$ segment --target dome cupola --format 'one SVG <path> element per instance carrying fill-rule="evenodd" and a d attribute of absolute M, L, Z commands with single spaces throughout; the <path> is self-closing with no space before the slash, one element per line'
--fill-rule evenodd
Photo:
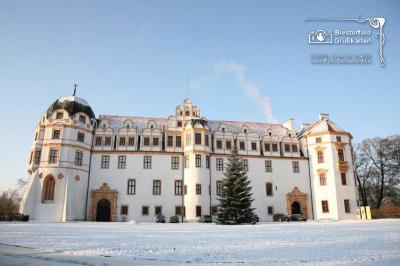
<path fill-rule="evenodd" d="M 48 108 L 47 112 L 47 116 L 50 116 L 53 112 L 57 110 L 62 109 L 68 112 L 70 116 L 72 116 L 77 113 L 82 112 L 88 115 L 91 119 L 96 117 L 93 111 L 89 105 L 84 99 L 74 96 L 65 96 L 58 99 Z"/>

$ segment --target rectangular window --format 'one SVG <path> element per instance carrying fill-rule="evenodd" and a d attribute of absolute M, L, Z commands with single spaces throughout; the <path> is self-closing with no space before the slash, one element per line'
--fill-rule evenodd
<path fill-rule="evenodd" d="M 179 216 L 183 216 L 181 215 L 185 216 L 185 208 L 181 206 L 176 206 L 175 209 L 175 215 Z"/>
<path fill-rule="evenodd" d="M 50 149 L 49 161 L 47 162 L 52 163 L 57 163 L 58 155 L 58 150 L 56 149 Z"/>
<path fill-rule="evenodd" d="M 296 144 L 292 144 L 292 152 L 295 152 L 293 153 L 298 152 L 298 146 Z"/>
<path fill-rule="evenodd" d="M 321 143 L 321 137 L 317 137 L 315 140 L 316 143 Z"/>
<path fill-rule="evenodd" d="M 153 180 L 153 195 L 161 195 L 161 180 Z"/>
<path fill-rule="evenodd" d="M 189 168 L 189 155 L 187 155 L 184 157 L 185 161 L 184 166 L 185 168 Z"/>
<path fill-rule="evenodd" d="M 187 133 L 186 136 L 186 146 L 188 146 L 192 145 L 192 143 L 191 134 Z"/>
<path fill-rule="evenodd" d="M 101 158 L 101 168 L 109 168 L 110 156 L 106 155 L 103 155 Z"/>
<path fill-rule="evenodd" d="M 210 156 L 206 155 L 206 168 L 209 169 L 210 167 Z"/>
<path fill-rule="evenodd" d="M 290 152 L 290 145 L 288 144 L 284 144 L 285 153 L 286 152 Z"/>
<path fill-rule="evenodd" d="M 40 162 L 41 154 L 41 150 L 37 150 L 36 152 L 35 150 L 34 158 L 34 162 L 35 164 L 39 164 Z"/>
<path fill-rule="evenodd" d="M 97 136 L 95 140 L 95 146 L 101 146 L 102 144 L 102 137 Z"/>
<path fill-rule="evenodd" d="M 167 136 L 167 145 L 168 147 L 172 147 L 173 145 L 173 136 Z"/>
<path fill-rule="evenodd" d="M 120 214 L 123 215 L 128 215 L 128 206 L 126 205 L 121 205 L 121 209 Z"/>
<path fill-rule="evenodd" d="M 152 157 L 150 156 L 144 156 L 143 167 L 145 169 L 151 169 L 152 165 Z"/>
<path fill-rule="evenodd" d="M 272 172 L 272 161 L 270 160 L 266 160 L 265 163 L 265 172 Z"/>
<path fill-rule="evenodd" d="M 85 134 L 82 132 L 78 132 L 77 137 L 77 141 L 82 142 L 84 142 L 84 138 Z"/>
<path fill-rule="evenodd" d="M 159 138 L 153 138 L 153 146 L 155 146 L 155 147 L 159 146 Z"/>
<path fill-rule="evenodd" d="M 226 149 L 230 150 L 232 147 L 232 142 L 230 141 L 226 141 Z"/>
<path fill-rule="evenodd" d="M 344 203 L 345 213 L 350 213 L 351 212 L 350 207 L 350 200 L 346 199 L 345 198 Z"/>
<path fill-rule="evenodd" d="M 267 182 L 266 185 L 266 195 L 269 196 L 273 196 L 273 184 L 269 182 Z"/>
<path fill-rule="evenodd" d="M 274 152 L 278 152 L 278 145 L 275 143 L 273 143 L 272 146 L 272 151 Z"/>
<path fill-rule="evenodd" d="M 222 171 L 224 170 L 223 163 L 223 158 L 216 158 L 216 170 L 218 171 Z"/>
<path fill-rule="evenodd" d="M 148 216 L 149 214 L 149 207 L 147 206 L 142 206 L 142 215 L 144 216 Z"/>
<path fill-rule="evenodd" d="M 344 157 L 344 153 L 343 149 L 338 149 L 338 157 L 340 162 L 341 160 L 341 162 L 345 161 Z"/>
<path fill-rule="evenodd" d="M 128 146 L 134 146 L 134 137 L 129 137 L 128 142 Z"/>
<path fill-rule="evenodd" d="M 126 167 L 126 156 L 118 156 L 118 168 L 121 169 L 125 169 Z"/>
<path fill-rule="evenodd" d="M 208 146 L 209 146 L 209 135 L 207 134 L 203 135 L 205 136 L 205 145 Z"/>
<path fill-rule="evenodd" d="M 53 130 L 52 140 L 53 139 L 60 139 L 60 130 Z"/>
<path fill-rule="evenodd" d="M 177 156 L 172 156 L 171 159 L 171 169 L 179 169 L 179 157 Z"/>
<path fill-rule="evenodd" d="M 197 145 L 201 145 L 201 133 L 195 133 L 195 144 Z"/>
<path fill-rule="evenodd" d="M 300 171 L 299 166 L 299 162 L 297 161 L 293 161 L 292 164 L 293 169 L 293 173 L 299 173 Z"/>
<path fill-rule="evenodd" d="M 239 145 L 240 150 L 245 150 L 245 142 L 241 141 L 240 140 Z"/>
<path fill-rule="evenodd" d="M 337 142 L 341 142 L 342 141 L 340 136 L 336 136 L 336 140 Z"/>
<path fill-rule="evenodd" d="M 322 200 L 324 201 L 321 201 L 322 208 L 322 212 L 325 213 L 329 213 L 329 209 L 328 202 L 327 200 Z"/>
<path fill-rule="evenodd" d="M 318 163 L 324 163 L 324 155 L 323 151 L 318 151 L 317 154 L 318 159 Z"/>
<path fill-rule="evenodd" d="M 176 180 L 175 183 L 175 195 L 182 195 L 182 181 L 180 180 Z"/>
<path fill-rule="evenodd" d="M 29 164 L 31 164 L 33 159 L 34 152 L 32 151 L 30 155 Z"/>
<path fill-rule="evenodd" d="M 177 127 L 182 127 L 182 122 L 180 121 L 177 122 Z"/>
<path fill-rule="evenodd" d="M 326 186 L 327 184 L 326 176 L 325 173 L 320 173 L 319 176 L 320 182 L 320 186 Z"/>
<path fill-rule="evenodd" d="M 269 152 L 270 150 L 270 143 L 264 143 L 264 147 L 265 151 Z"/>
<path fill-rule="evenodd" d="M 246 159 L 242 159 L 242 162 L 243 170 L 247 172 L 249 170 L 248 165 L 248 160 Z"/>
<path fill-rule="evenodd" d="M 251 147 L 252 151 L 256 151 L 257 149 L 257 143 L 256 142 L 252 142 L 251 145 Z"/>
<path fill-rule="evenodd" d="M 217 149 L 222 149 L 222 141 L 221 140 L 218 140 L 216 141 Z"/>
<path fill-rule="evenodd" d="M 217 181 L 216 184 L 216 193 L 218 196 L 222 195 L 223 181 Z"/>
<path fill-rule="evenodd" d="M 111 146 L 111 137 L 105 137 L 105 140 L 104 145 L 107 146 Z"/>
<path fill-rule="evenodd" d="M 201 167 L 201 155 L 200 154 L 196 154 L 195 157 L 195 164 L 197 168 Z"/>
<path fill-rule="evenodd" d="M 83 155 L 82 151 L 76 151 L 75 156 L 75 158 L 74 165 L 78 166 L 82 166 L 82 159 Z"/>
<path fill-rule="evenodd" d="M 186 196 L 187 192 L 187 185 L 184 185 L 184 193 Z"/>
<path fill-rule="evenodd" d="M 124 137 L 120 137 L 119 142 L 119 146 L 125 146 L 126 142 L 126 138 Z"/>
<path fill-rule="evenodd" d="M 274 212 L 273 206 L 268 206 L 267 211 L 268 209 L 268 215 L 271 216 L 275 213 Z"/>
<path fill-rule="evenodd" d="M 341 173 L 341 181 L 342 185 L 345 185 L 343 186 L 347 185 L 347 181 L 346 174 L 345 173 Z"/>
<path fill-rule="evenodd" d="M 201 206 L 196 206 L 196 217 L 201 217 L 202 213 L 201 208 Z"/>
<path fill-rule="evenodd" d="M 86 122 L 86 117 L 82 115 L 80 115 L 79 118 L 79 122 L 85 124 Z"/>
<path fill-rule="evenodd" d="M 127 194 L 130 195 L 134 195 L 136 192 L 136 180 L 134 179 L 129 179 L 127 185 Z"/>
<path fill-rule="evenodd" d="M 176 136 L 176 140 L 175 138 L 176 144 L 175 142 L 176 146 L 177 147 L 181 147 L 181 136 Z"/>
<path fill-rule="evenodd" d="M 150 144 L 150 138 L 148 137 L 144 137 L 143 141 L 143 145 L 145 146 L 149 146 Z"/>
<path fill-rule="evenodd" d="M 155 206 L 155 215 L 161 215 L 162 213 L 162 206 Z"/>
<path fill-rule="evenodd" d="M 211 215 L 217 215 L 218 210 L 218 206 L 211 206 Z"/>
<path fill-rule="evenodd" d="M 196 184 L 196 188 L 195 186 L 196 190 L 196 195 L 201 195 L 201 184 Z"/>

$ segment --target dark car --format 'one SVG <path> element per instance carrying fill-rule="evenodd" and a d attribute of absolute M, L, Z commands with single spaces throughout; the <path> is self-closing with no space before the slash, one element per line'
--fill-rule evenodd
<path fill-rule="evenodd" d="M 156 223 L 165 223 L 166 221 L 166 219 L 164 215 L 157 215 L 156 219 Z"/>
<path fill-rule="evenodd" d="M 177 216 L 171 216 L 170 219 L 170 223 L 179 223 L 179 217 Z"/>
<path fill-rule="evenodd" d="M 290 217 L 287 216 L 287 215 L 280 213 L 273 215 L 273 221 L 276 222 L 289 222 L 291 220 Z"/>
<path fill-rule="evenodd" d="M 203 215 L 200 219 L 200 223 L 212 223 L 212 217 L 209 215 Z"/>
<path fill-rule="evenodd" d="M 291 215 L 290 219 L 292 220 L 290 221 L 307 221 L 307 218 L 300 214 L 295 214 Z"/>

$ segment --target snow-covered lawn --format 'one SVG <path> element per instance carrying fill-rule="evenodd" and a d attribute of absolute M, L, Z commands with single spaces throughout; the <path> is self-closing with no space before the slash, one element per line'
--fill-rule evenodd
<path fill-rule="evenodd" d="M 262 265 L 269 264 L 280 265 L 284 264 L 299 265 L 328 265 L 349 264 L 372 265 L 400 265 L 400 220 L 380 220 L 376 221 L 358 221 L 287 223 L 269 223 L 240 226 L 223 226 L 212 224 L 170 224 L 94 223 L 88 222 L 66 223 L 40 223 L 36 222 L 20 223 L 0 223 L 0 265 L 29 263 L 38 265 L 77 264 L 83 265 L 104 264 L 120 264 L 147 265 L 160 264 L 177 265 L 190 263 L 205 264 L 239 264 Z"/>

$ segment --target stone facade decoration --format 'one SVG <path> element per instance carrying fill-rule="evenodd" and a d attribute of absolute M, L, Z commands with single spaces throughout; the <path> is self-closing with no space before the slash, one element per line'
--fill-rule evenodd
<path fill-rule="evenodd" d="M 110 205 L 110 219 L 109 221 L 115 222 L 116 220 L 117 197 L 118 193 L 116 190 L 110 189 L 110 187 L 106 184 L 108 183 L 103 183 L 103 184 L 99 189 L 91 191 L 90 195 L 91 193 L 90 199 L 91 205 L 89 217 L 89 220 L 94 221 L 98 220 L 99 218 L 97 211 L 98 211 L 99 203 L 101 203 L 101 201 L 108 201 Z"/>
<path fill-rule="evenodd" d="M 298 187 L 294 187 L 292 191 L 291 192 L 286 194 L 287 202 L 287 211 L 288 215 L 297 214 L 301 214 L 308 219 L 310 218 L 308 215 L 308 207 L 307 209 L 308 203 L 308 196 L 307 194 L 300 191 Z"/>

